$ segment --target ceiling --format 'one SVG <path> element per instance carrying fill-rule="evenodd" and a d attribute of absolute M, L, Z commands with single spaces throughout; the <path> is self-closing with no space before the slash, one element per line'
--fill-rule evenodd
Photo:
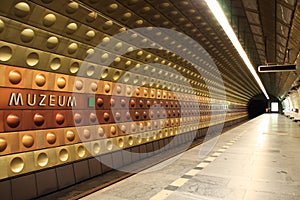
<path fill-rule="evenodd" d="M 300 40 L 300 2 L 296 0 L 278 0 L 274 1 L 264 0 L 231 0 L 225 1 L 220 0 L 221 3 L 225 4 L 231 8 L 230 14 L 236 22 L 240 21 L 240 25 L 250 34 L 240 40 L 246 44 L 246 48 L 250 49 L 249 53 L 252 60 L 256 66 L 263 64 L 294 64 L 299 58 Z M 272 73 L 262 74 L 260 75 L 269 94 L 280 98 L 284 96 L 292 86 L 294 82 L 300 75 L 299 65 L 297 72 Z M 234 26 L 236 30 L 238 25 Z"/>
<path fill-rule="evenodd" d="M 107 37 L 130 29 L 142 27 L 162 27 L 174 30 L 188 35 L 202 46 L 211 55 L 221 74 L 225 87 L 227 100 L 246 103 L 253 97 L 262 93 L 259 86 L 227 36 L 209 9 L 204 0 L 66 0 L 62 1 L 44 0 L 28 0 L 30 4 L 42 7 L 46 6 L 49 11 L 62 13 L 62 17 L 55 25 L 54 29 L 43 27 L 49 33 L 54 32 L 64 32 L 64 38 L 80 41 L 81 47 L 87 49 L 85 54 L 78 54 L 76 58 L 83 61 L 90 52 L 90 48 L 96 46 L 107 39 Z M 225 12 L 230 23 L 256 69 L 260 64 L 268 64 L 299 63 L 300 35 L 300 0 L 218 0 Z M 300 74 L 300 67 L 298 66 L 297 72 L 271 73 L 259 74 L 265 87 L 269 94 L 280 98 L 286 95 L 295 84 Z M 193 70 L 193 65 L 180 56 L 165 50 L 146 49 L 144 54 L 151 55 L 149 61 L 161 60 L 173 66 L 178 66 L 178 71 L 188 77 Z M 208 81 L 213 85 L 218 86 L 213 77 L 206 79 L 195 77 L 191 81 L 200 90 L 200 96 L 209 97 L 208 87 L 204 85 L 204 81 Z M 38 13 L 37 16 L 17 19 L 34 27 L 40 23 Z M 145 63 L 146 61 L 138 57 L 134 53 L 122 56 L 123 60 Z M 77 23 L 84 28 L 91 30 L 86 33 L 78 31 L 73 35 L 75 25 L 77 30 Z M 43 19 L 50 23 L 52 19 L 48 15 Z M 6 13 L 5 7 L 1 7 L 0 12 Z M 27 12 L 27 7 L 22 7 L 21 12 Z M 64 28 L 63 20 L 69 24 Z M 20 17 L 24 13 L 18 13 Z M 182 46 L 181 50 L 186 51 Z M 0 30 L 4 25 L 0 25 Z"/>
<path fill-rule="evenodd" d="M 222 74 L 226 88 L 228 98 L 238 98 L 243 101 L 247 101 L 252 97 L 261 93 L 261 91 L 249 71 L 246 67 L 235 49 L 218 23 L 210 12 L 204 0 L 185 0 L 181 1 L 175 0 L 98 0 L 75 0 L 80 4 L 98 13 L 108 13 L 107 17 L 126 29 L 151 26 L 168 28 L 185 33 L 201 44 L 212 56 Z M 262 64 L 275 64 L 294 63 L 299 59 L 300 39 L 300 2 L 296 0 L 278 0 L 274 1 L 266 0 L 219 0 L 231 24 L 254 66 L 257 67 Z M 271 73 L 259 74 L 268 93 L 279 98 L 283 97 L 292 88 L 293 84 L 300 74 L 299 66 L 297 72 Z"/>

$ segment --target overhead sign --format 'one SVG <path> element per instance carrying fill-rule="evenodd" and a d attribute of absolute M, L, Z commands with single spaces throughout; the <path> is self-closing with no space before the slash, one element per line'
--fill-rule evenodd
<path fill-rule="evenodd" d="M 278 72 L 295 71 L 296 69 L 296 65 L 294 64 L 290 64 L 286 65 L 271 65 L 259 66 L 258 68 L 258 72 L 264 73 L 269 72 Z"/>

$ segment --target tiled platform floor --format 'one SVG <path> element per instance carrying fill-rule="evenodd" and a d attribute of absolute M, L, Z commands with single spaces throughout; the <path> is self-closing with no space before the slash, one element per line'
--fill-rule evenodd
<path fill-rule="evenodd" d="M 273 114 L 265 114 L 226 132 L 221 136 L 194 148 L 176 157 L 166 161 L 149 169 L 83 198 L 85 200 L 95 199 L 116 200 L 125 200 L 142 199 L 161 200 L 165 199 L 172 200 L 189 200 L 210 199 L 255 200 L 300 199 L 300 125 L 294 122 L 281 115 Z"/>

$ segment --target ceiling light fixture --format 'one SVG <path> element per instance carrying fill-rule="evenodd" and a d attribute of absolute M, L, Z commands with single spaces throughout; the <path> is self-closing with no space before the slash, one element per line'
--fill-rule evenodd
<path fill-rule="evenodd" d="M 213 14 L 227 35 L 236 49 L 246 65 L 254 77 L 262 91 L 266 97 L 268 100 L 269 98 L 269 97 L 263 84 L 256 71 L 243 48 L 234 32 L 227 19 L 221 7 L 217 1 L 218 0 L 205 0 L 205 1 Z"/>

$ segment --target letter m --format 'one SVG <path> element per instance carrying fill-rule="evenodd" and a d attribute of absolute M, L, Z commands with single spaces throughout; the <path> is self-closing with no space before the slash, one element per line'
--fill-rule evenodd
<path fill-rule="evenodd" d="M 23 102 L 22 94 L 20 93 L 11 93 L 10 99 L 9 102 L 9 106 L 13 106 L 12 105 L 16 106 L 20 105 L 22 106 L 24 105 Z"/>
<path fill-rule="evenodd" d="M 77 105 L 76 102 L 76 98 L 74 96 L 70 96 L 68 97 L 67 106 L 71 107 L 75 107 Z"/>

